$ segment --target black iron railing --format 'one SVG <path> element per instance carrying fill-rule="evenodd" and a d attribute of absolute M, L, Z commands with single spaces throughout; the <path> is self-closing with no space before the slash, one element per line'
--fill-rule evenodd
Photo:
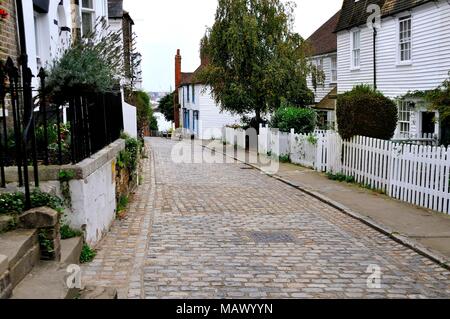
<path fill-rule="evenodd" d="M 16 167 L 18 176 L 18 187 L 24 187 L 28 205 L 30 192 L 29 179 L 29 165 L 33 166 L 34 186 L 39 187 L 39 165 L 54 165 L 75 164 L 84 160 L 119 138 L 123 129 L 122 100 L 120 91 L 104 93 L 74 92 L 69 96 L 64 97 L 64 102 L 56 102 L 52 96 L 47 96 L 46 73 L 42 68 L 38 75 L 40 88 L 34 91 L 31 85 L 32 76 L 31 71 L 26 72 L 26 79 L 19 79 L 19 69 L 14 64 L 11 58 L 4 63 L 0 62 L 0 108 L 2 115 L 0 119 L 0 187 L 5 187 L 7 182 L 5 171 L 6 167 Z"/>

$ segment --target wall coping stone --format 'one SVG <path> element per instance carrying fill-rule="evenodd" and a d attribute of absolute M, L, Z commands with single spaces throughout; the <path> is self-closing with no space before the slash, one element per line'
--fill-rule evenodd
<path fill-rule="evenodd" d="M 8 258 L 7 256 L 3 255 L 0 254 L 0 276 L 1 278 L 3 274 L 8 271 L 9 267 L 9 263 Z"/>
<path fill-rule="evenodd" d="M 91 175 L 100 168 L 110 161 L 116 158 L 119 152 L 125 149 L 125 140 L 122 139 L 118 139 L 83 161 L 74 165 L 63 165 L 39 166 L 39 177 L 41 182 L 58 180 L 59 172 L 63 170 L 70 172 L 74 172 L 76 180 L 80 180 L 85 179 Z M 9 182 L 18 182 L 17 167 L 5 167 L 6 180 Z M 32 178 L 33 168 L 30 166 L 29 171 L 30 178 Z"/>

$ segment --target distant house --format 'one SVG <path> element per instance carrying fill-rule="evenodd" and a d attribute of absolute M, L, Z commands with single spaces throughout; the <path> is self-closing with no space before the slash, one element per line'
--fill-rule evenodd
<path fill-rule="evenodd" d="M 124 75 L 121 80 L 121 87 L 123 99 L 122 103 L 123 105 L 124 133 L 125 132 L 133 137 L 137 136 L 138 132 L 137 121 L 137 112 L 134 99 L 133 91 L 142 89 L 142 80 L 140 64 L 141 56 L 138 52 L 133 52 L 133 30 L 134 22 L 129 13 L 123 7 L 123 0 L 108 0 L 108 19 L 110 31 L 121 33 L 121 42 L 124 71 Z M 139 60 L 139 64 L 137 64 L 137 60 Z"/>
<path fill-rule="evenodd" d="M 335 113 L 337 89 L 337 38 L 334 32 L 340 15 L 340 10 L 307 39 L 311 50 L 311 59 L 313 64 L 320 70 L 324 72 L 325 77 L 323 83 L 314 87 L 313 82 L 311 77 L 308 78 L 308 87 L 315 93 L 315 103 L 314 107 L 318 110 L 320 126 L 323 128 L 334 128 L 335 124 Z"/>
<path fill-rule="evenodd" d="M 175 77 L 177 97 L 175 104 L 175 113 L 179 112 L 178 119 L 176 113 L 176 127 L 182 127 L 186 133 L 194 135 L 200 139 L 206 140 L 214 138 L 220 139 L 222 136 L 222 130 L 224 126 L 236 124 L 240 123 L 240 117 L 232 114 L 226 111 L 222 111 L 220 107 L 212 98 L 210 88 L 197 80 L 196 76 L 206 64 L 208 60 L 201 58 L 201 64 L 193 73 L 187 73 L 181 72 L 181 59 L 180 50 L 178 50 L 175 59 Z"/>
<path fill-rule="evenodd" d="M 398 100 L 399 114 L 399 121 L 396 133 L 396 138 L 406 138 L 428 134 L 448 134 L 446 126 L 440 127 L 437 112 L 430 112 L 423 101 L 414 99 L 399 99 L 408 92 L 435 89 L 447 78 L 450 67 L 450 3 L 445 0 L 372 0 L 366 1 L 344 0 L 339 21 L 336 28 L 337 36 L 338 80 L 338 94 L 351 90 L 354 86 L 362 83 L 374 86 L 387 96 Z M 375 31 L 367 25 L 368 14 L 367 6 L 371 4 L 378 5 L 381 9 L 381 26 Z"/>
<path fill-rule="evenodd" d="M 114 32 L 119 31 L 122 33 L 123 60 L 125 71 L 125 76 L 124 83 L 131 85 L 136 89 L 142 89 L 142 80 L 140 63 L 142 59 L 141 53 L 133 52 L 133 27 L 135 23 L 129 13 L 123 9 L 123 0 L 108 0 L 108 17 L 110 30 Z"/>

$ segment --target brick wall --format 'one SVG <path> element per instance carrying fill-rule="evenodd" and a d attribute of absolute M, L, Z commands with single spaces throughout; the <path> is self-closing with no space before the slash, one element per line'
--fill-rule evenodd
<path fill-rule="evenodd" d="M 16 24 L 15 0 L 0 0 L 0 9 L 4 9 L 9 15 L 4 19 L 0 18 L 0 60 L 5 61 L 7 57 L 11 57 L 16 62 L 19 55 L 19 50 L 17 29 Z"/>

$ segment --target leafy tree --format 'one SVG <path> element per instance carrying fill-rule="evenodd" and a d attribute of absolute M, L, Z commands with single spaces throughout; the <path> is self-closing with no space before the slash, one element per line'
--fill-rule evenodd
<path fill-rule="evenodd" d="M 444 81 L 439 87 L 433 90 L 426 92 L 425 96 L 425 100 L 430 103 L 430 110 L 438 110 L 440 115 L 440 119 L 442 123 L 449 123 L 450 119 L 450 78 Z"/>
<path fill-rule="evenodd" d="M 141 91 L 136 91 L 134 95 L 135 95 L 134 99 L 134 103 L 137 109 L 137 124 L 140 137 L 145 129 L 145 128 L 150 127 L 151 130 L 158 130 L 157 121 L 154 116 L 153 111 L 151 107 L 150 99 L 149 95 L 145 92 Z"/>
<path fill-rule="evenodd" d="M 392 138 L 395 132 L 397 126 L 398 114 L 398 110 L 394 101 L 386 97 L 380 92 L 375 90 L 369 86 L 365 85 L 358 85 L 351 91 L 345 93 L 338 96 L 336 113 L 339 133 L 343 139 L 348 139 L 358 135 L 375 138 L 388 140 Z"/>
<path fill-rule="evenodd" d="M 172 122 L 174 121 L 174 107 L 173 103 L 174 97 L 174 92 L 165 96 L 160 100 L 159 105 L 159 110 L 164 116 L 167 121 Z"/>
<path fill-rule="evenodd" d="M 290 2 L 285 3 L 280 0 L 219 0 L 214 25 L 208 29 L 201 43 L 201 53 L 209 62 L 196 78 L 209 86 L 216 101 L 222 108 L 236 114 L 244 115 L 255 112 L 255 123 L 260 123 L 262 114 L 277 109 L 280 105 L 283 97 L 290 103 L 297 106 L 304 106 L 313 102 L 313 92 L 308 89 L 306 78 L 311 72 L 312 67 L 307 58 L 307 45 L 300 35 L 293 32 L 294 14 L 293 16 L 294 5 Z"/>

